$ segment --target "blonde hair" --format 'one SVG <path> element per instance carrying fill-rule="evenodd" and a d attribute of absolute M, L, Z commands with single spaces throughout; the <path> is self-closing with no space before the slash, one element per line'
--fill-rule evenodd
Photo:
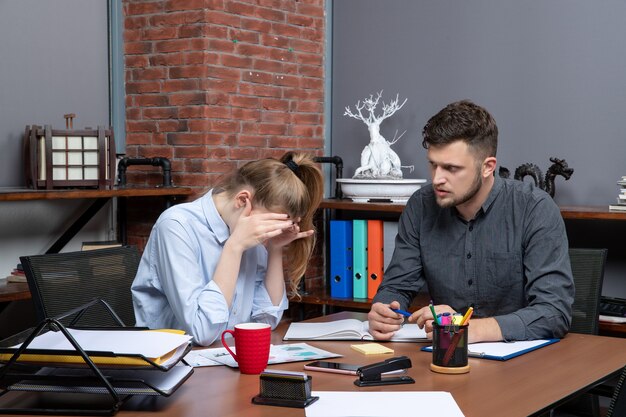
<path fill-rule="evenodd" d="M 294 219 L 300 217 L 299 225 L 301 231 L 314 230 L 313 217 L 323 197 L 323 176 L 312 156 L 302 153 L 287 152 L 280 160 L 269 158 L 248 162 L 237 170 L 234 174 L 222 180 L 215 192 L 225 191 L 230 195 L 235 195 L 243 186 L 249 186 L 254 190 L 251 204 L 258 204 L 271 211 L 286 212 Z M 289 244 L 286 249 L 286 256 L 289 261 L 287 272 L 291 292 L 298 295 L 297 288 L 304 274 L 315 244 L 315 234 L 310 238 L 298 239 Z"/>

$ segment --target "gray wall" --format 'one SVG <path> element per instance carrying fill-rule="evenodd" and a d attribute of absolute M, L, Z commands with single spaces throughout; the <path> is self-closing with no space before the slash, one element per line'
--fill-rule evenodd
<path fill-rule="evenodd" d="M 0 0 L 0 147 L 0 187 L 23 187 L 25 183 L 22 158 L 22 137 L 26 124 L 50 124 L 56 128 L 65 128 L 64 114 L 72 112 L 77 113 L 74 128 L 92 127 L 109 124 L 108 5 L 107 0 Z M 91 202 L 78 200 L 48 201 L 0 202 L 0 279 L 9 274 L 19 261 L 19 256 L 43 253 Z M 111 204 L 107 204 L 66 247 L 64 251 L 79 250 L 82 241 L 108 240 L 114 237 L 115 221 Z"/>
<path fill-rule="evenodd" d="M 65 128 L 64 113 L 77 113 L 73 128 L 96 127 L 100 125 L 109 125 L 109 70 L 107 0 L 0 0 L 0 148 L 0 187 L 25 186 L 22 158 L 22 138 L 25 126 L 33 124 L 50 124 L 55 128 Z"/>
<path fill-rule="evenodd" d="M 405 165 L 416 164 L 416 170 L 405 178 L 429 178 L 425 152 L 421 146 L 421 130 L 427 120 L 449 102 L 468 98 L 486 107 L 495 116 L 500 132 L 498 163 L 513 170 L 522 163 L 534 162 L 545 172 L 551 156 L 563 158 L 576 170 L 569 182 L 557 177 L 555 201 L 561 205 L 605 205 L 614 202 L 619 190 L 616 181 L 626 173 L 626 132 L 623 127 L 626 114 L 626 2 L 619 0 L 596 2 L 581 0 L 524 1 L 510 0 L 426 1 L 422 0 L 341 0 L 333 2 L 332 140 L 331 151 L 345 159 L 344 177 L 351 176 L 358 165 L 360 152 L 368 141 L 367 128 L 362 122 L 343 116 L 344 107 L 382 89 L 386 102 L 398 94 L 409 99 L 404 108 L 382 123 L 382 134 L 390 140 L 396 130 L 408 132 L 394 147 Z"/>
<path fill-rule="evenodd" d="M 397 94 L 409 100 L 404 108 L 382 123 L 381 131 L 387 139 L 393 138 L 395 131 L 408 131 L 394 147 L 405 165 L 416 164 L 414 173 L 405 172 L 405 178 L 429 178 L 425 151 L 421 146 L 421 131 L 426 121 L 449 102 L 468 98 L 486 107 L 495 116 L 500 132 L 498 162 L 512 171 L 523 162 L 534 162 L 545 172 L 551 156 L 563 157 L 575 171 L 569 182 L 557 177 L 555 201 L 560 205 L 607 205 L 614 202 L 619 190 L 616 181 L 626 173 L 626 80 L 626 2 L 619 0 L 592 1 L 580 0 L 525 1 L 511 0 L 427 1 L 423 0 L 338 0 L 333 2 L 331 153 L 345 159 L 344 177 L 351 177 L 358 166 L 360 153 L 369 140 L 366 124 L 343 115 L 345 106 L 354 107 L 356 101 L 382 89 L 387 102 Z M 626 222 L 587 222 L 567 221 L 571 246 L 609 247 L 603 294 L 626 298 L 626 244 L 623 239 L 626 229 Z"/>

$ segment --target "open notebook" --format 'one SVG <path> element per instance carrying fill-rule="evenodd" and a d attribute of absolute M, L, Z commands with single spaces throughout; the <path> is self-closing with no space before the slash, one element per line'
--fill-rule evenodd
<path fill-rule="evenodd" d="M 316 323 L 307 323 L 301 322 L 295 323 L 291 323 L 283 339 L 284 340 L 374 340 L 368 330 L 368 322 L 355 319 L 345 319 L 330 322 Z M 404 324 L 400 330 L 396 332 L 391 341 L 402 342 L 414 342 L 427 341 L 426 333 L 415 324 Z"/>

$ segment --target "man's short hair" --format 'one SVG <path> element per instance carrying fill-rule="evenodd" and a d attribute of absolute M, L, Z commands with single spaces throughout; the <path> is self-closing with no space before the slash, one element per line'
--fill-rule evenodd
<path fill-rule="evenodd" d="M 429 119 L 423 130 L 423 147 L 427 149 L 431 146 L 437 146 L 446 145 L 459 140 L 465 141 L 480 159 L 496 156 L 497 146 L 498 129 L 495 120 L 483 107 L 479 106 L 468 100 L 463 100 L 449 104 L 435 115 Z"/>

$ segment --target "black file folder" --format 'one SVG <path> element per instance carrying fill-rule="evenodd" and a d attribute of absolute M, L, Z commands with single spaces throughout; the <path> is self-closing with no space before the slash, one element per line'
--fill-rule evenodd
<path fill-rule="evenodd" d="M 79 345 L 70 332 L 59 320 L 96 304 L 99 300 L 93 301 L 60 317 L 44 319 L 33 329 L 11 337 L 0 342 L 0 355 L 5 363 L 0 369 L 0 414 L 59 414 L 82 415 L 114 415 L 124 403 L 134 395 L 170 396 L 193 374 L 193 368 L 181 360 L 191 348 L 191 343 L 181 345 L 166 363 L 158 363 L 139 354 L 118 355 L 114 352 L 86 351 Z M 28 349 L 36 336 L 51 331 L 61 332 L 75 350 Z M 51 392 L 53 400 L 14 401 L 17 396 L 37 395 L 43 398 Z M 97 331 L 120 330 L 146 330 L 142 328 L 118 327 L 112 328 L 98 328 Z M 114 360 L 119 357 L 122 364 L 130 358 L 132 365 L 121 365 Z M 84 400 L 93 396 L 100 397 L 96 400 Z M 16 407 L 15 404 L 30 404 L 23 407 Z M 98 359 L 105 363 L 95 364 Z M 60 402 L 58 398 L 63 398 L 66 403 Z M 46 357 L 47 363 L 40 360 Z"/>

